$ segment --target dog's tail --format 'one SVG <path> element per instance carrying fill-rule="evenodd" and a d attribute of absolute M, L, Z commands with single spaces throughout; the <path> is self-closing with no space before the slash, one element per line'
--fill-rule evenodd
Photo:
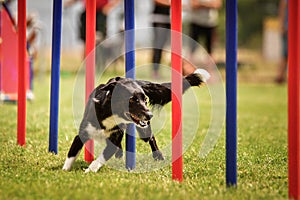
<path fill-rule="evenodd" d="M 137 81 L 140 86 L 142 87 L 145 92 L 145 94 L 149 97 L 149 101 L 150 105 L 158 105 L 162 106 L 170 102 L 171 100 L 171 82 L 159 84 L 149 82 L 145 81 Z M 205 70 L 201 69 L 197 69 L 194 73 L 187 76 L 183 78 L 183 93 L 191 87 L 194 86 L 200 86 L 204 84 L 210 78 L 210 74 Z"/>
<path fill-rule="evenodd" d="M 183 93 L 191 87 L 194 86 L 200 86 L 207 82 L 207 81 L 210 77 L 210 75 L 206 70 L 202 69 L 197 69 L 194 73 L 190 74 L 187 76 L 183 78 Z M 171 89 L 171 83 L 163 83 L 162 85 L 168 88 L 169 89 Z"/>
<path fill-rule="evenodd" d="M 210 75 L 206 70 L 202 69 L 197 69 L 195 72 L 185 77 L 183 81 L 183 92 L 185 92 L 189 87 L 194 86 L 200 86 L 207 82 L 207 81 L 210 77 Z"/>

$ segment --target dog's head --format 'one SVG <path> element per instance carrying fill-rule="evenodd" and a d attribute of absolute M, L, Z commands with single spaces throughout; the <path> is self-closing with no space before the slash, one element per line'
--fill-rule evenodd
<path fill-rule="evenodd" d="M 109 100 L 111 105 L 112 113 L 117 115 L 127 121 L 135 123 L 138 126 L 143 128 L 149 126 L 150 120 L 153 116 L 152 112 L 150 111 L 147 105 L 147 98 L 141 86 L 137 84 L 134 80 L 126 78 L 116 77 L 118 78 L 111 79 L 102 89 L 106 94 L 106 100 Z"/>

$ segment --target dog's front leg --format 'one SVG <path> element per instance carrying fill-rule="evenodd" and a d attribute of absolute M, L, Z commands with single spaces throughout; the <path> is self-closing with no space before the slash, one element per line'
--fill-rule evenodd
<path fill-rule="evenodd" d="M 120 143 L 115 154 L 115 157 L 118 158 L 122 158 L 123 156 L 123 149 L 121 143 Z"/>
<path fill-rule="evenodd" d="M 152 130 L 150 124 L 145 128 L 136 127 L 137 130 L 139 134 L 139 136 L 143 141 L 148 142 L 149 142 L 152 152 L 152 155 L 155 160 L 164 160 L 164 156 L 163 155 L 159 149 L 157 145 L 156 140 L 153 134 L 152 135 Z"/>
<path fill-rule="evenodd" d="M 154 136 L 152 136 L 151 138 L 150 136 L 149 142 L 150 146 L 151 146 L 153 158 L 156 160 L 163 160 L 165 159 L 163 155 L 159 149 L 156 143 L 156 140 Z"/>
<path fill-rule="evenodd" d="M 120 145 L 124 134 L 122 130 L 118 130 L 110 135 L 110 137 L 106 139 L 106 141 L 107 145 L 103 151 L 96 160 L 93 161 L 85 171 L 85 173 L 87 173 L 91 171 L 93 172 L 97 172 L 111 157 L 115 154 Z"/>
<path fill-rule="evenodd" d="M 68 155 L 65 161 L 64 165 L 62 169 L 68 171 L 70 170 L 73 164 L 80 153 L 81 150 L 84 144 L 88 139 L 84 137 L 81 137 L 79 136 L 83 134 L 80 134 L 75 137 L 68 153 Z"/>

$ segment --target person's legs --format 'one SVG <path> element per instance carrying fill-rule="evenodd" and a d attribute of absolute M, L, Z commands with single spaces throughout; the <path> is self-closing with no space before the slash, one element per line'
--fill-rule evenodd
<path fill-rule="evenodd" d="M 189 34 L 190 34 L 189 36 L 193 39 L 191 40 L 190 41 L 190 52 L 192 55 L 195 51 L 197 47 L 198 40 L 200 35 L 200 28 L 197 24 L 191 23 L 190 26 Z"/>
<path fill-rule="evenodd" d="M 288 51 L 287 43 L 288 43 L 287 37 L 287 33 L 282 36 L 282 57 L 280 61 L 278 70 L 278 74 L 275 80 L 276 83 L 280 84 L 284 82 L 285 82 L 286 76 L 287 67 Z"/>
<path fill-rule="evenodd" d="M 96 14 L 96 35 L 95 39 L 96 39 L 95 43 L 96 47 L 95 52 L 96 60 L 96 64 L 97 68 L 99 68 L 104 69 L 106 63 L 109 58 L 111 52 L 109 51 L 111 50 L 109 46 L 102 45 L 98 45 L 106 39 L 107 33 L 107 16 L 102 13 L 101 11 L 97 11 Z"/>
<path fill-rule="evenodd" d="M 107 23 L 107 17 L 102 12 L 98 11 L 96 13 L 96 30 L 98 38 L 96 38 L 98 41 L 99 42 L 103 41 L 106 37 L 107 33 L 107 26 L 106 21 Z"/>
<path fill-rule="evenodd" d="M 83 51 L 83 56 L 82 60 L 85 60 L 85 49 L 86 33 L 86 11 L 85 11 L 81 13 L 80 17 L 79 32 L 79 38 L 83 43 L 84 46 Z"/>
<path fill-rule="evenodd" d="M 195 42 L 196 40 L 197 42 L 200 37 L 204 39 L 204 48 L 207 52 L 207 55 L 203 56 L 200 56 L 203 58 L 200 63 L 196 63 L 202 65 L 198 67 L 200 67 L 206 69 L 210 74 L 214 74 L 215 66 L 214 62 L 211 61 L 215 60 L 212 57 L 213 48 L 215 40 L 215 34 L 216 28 L 214 27 L 206 27 L 199 25 L 195 24 L 191 26 L 191 37 L 195 40 L 194 42 L 193 40 L 194 49 L 191 43 L 190 47 L 191 45 L 191 51 L 192 53 L 189 61 L 192 63 L 186 62 L 183 63 L 183 71 L 184 75 L 186 75 L 192 73 L 196 68 L 192 65 L 195 65 L 195 61 L 192 57 L 194 53 L 195 52 L 198 45 L 199 44 Z M 210 82 L 214 82 L 214 78 L 213 75 L 209 81 Z"/>
<path fill-rule="evenodd" d="M 213 42 L 212 41 L 213 37 L 212 33 L 213 35 L 213 29 L 208 27 L 207 28 L 203 28 L 203 30 L 205 37 L 205 47 L 207 51 L 207 52 L 210 56 L 212 52 L 212 46 Z"/>
<path fill-rule="evenodd" d="M 160 32 L 162 31 L 154 26 L 154 33 L 153 48 L 152 61 L 154 74 L 155 72 L 156 74 L 159 68 L 159 65 L 161 61 L 162 53 L 162 48 L 160 48 L 161 44 L 159 40 L 159 39 L 161 36 Z"/>
<path fill-rule="evenodd" d="M 275 80 L 276 83 L 280 84 L 284 82 L 285 82 L 286 76 L 287 61 L 286 58 L 282 58 L 280 61 L 279 66 L 277 78 Z"/>
<path fill-rule="evenodd" d="M 170 36 L 170 24 L 156 23 L 154 23 L 154 30 L 153 49 L 152 62 L 153 66 L 154 78 L 158 78 L 159 75 L 158 74 L 159 66 L 161 62 L 162 55 L 163 49 L 168 40 Z"/>

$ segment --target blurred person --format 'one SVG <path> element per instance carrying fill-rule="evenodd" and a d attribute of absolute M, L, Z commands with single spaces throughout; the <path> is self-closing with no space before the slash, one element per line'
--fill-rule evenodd
<path fill-rule="evenodd" d="M 209 55 L 212 56 L 213 50 L 213 46 L 215 42 L 216 38 L 218 22 L 219 18 L 219 9 L 221 8 L 222 4 L 222 0 L 190 0 L 190 5 L 191 9 L 190 16 L 190 22 L 189 35 L 193 40 L 198 41 L 201 36 L 203 36 L 205 40 L 205 48 Z M 191 56 L 195 51 L 197 47 L 196 43 L 191 41 L 190 46 Z"/>
<path fill-rule="evenodd" d="M 169 36 L 170 26 L 170 1 L 168 0 L 154 0 L 154 7 L 152 15 L 152 21 L 154 29 L 153 48 L 152 56 L 153 72 L 153 78 L 155 79 L 159 79 L 159 66 L 161 62 L 162 55 L 162 51 L 164 47 L 169 39 L 170 35 Z"/>
<path fill-rule="evenodd" d="M 208 58 L 205 54 L 204 60 L 201 59 L 202 64 L 207 71 L 212 74 L 214 70 L 214 66 L 210 58 L 214 60 L 213 53 L 213 48 L 215 44 L 217 36 L 217 29 L 219 21 L 219 10 L 222 6 L 222 0 L 189 0 L 191 10 L 189 17 L 190 22 L 189 27 L 189 35 L 192 39 L 189 45 L 190 50 L 188 56 L 190 61 L 194 63 L 196 62 L 195 52 L 198 46 L 199 39 L 204 39 L 204 47 L 207 52 L 209 56 Z M 208 81 L 212 83 L 216 81 L 213 75 Z"/>
<path fill-rule="evenodd" d="M 27 34 L 28 50 L 30 56 L 34 59 L 38 58 L 37 57 L 38 51 L 37 43 L 37 39 L 39 32 L 39 31 L 41 28 L 42 27 L 38 24 L 37 19 L 38 17 L 36 13 L 31 13 L 27 16 L 26 23 L 27 31 L 26 29 Z"/>
<path fill-rule="evenodd" d="M 162 54 L 164 47 L 167 43 L 170 37 L 170 30 L 171 26 L 170 21 L 170 1 L 168 0 L 154 0 L 154 7 L 152 15 L 152 21 L 154 29 L 153 48 L 152 56 L 153 72 L 153 77 L 154 79 L 158 79 L 160 78 L 159 71 L 159 66 L 161 62 Z M 184 59 L 183 58 L 182 65 L 183 69 L 182 70 L 183 75 L 187 75 L 193 73 L 196 69 L 192 64 Z"/>
<path fill-rule="evenodd" d="M 41 26 L 38 21 L 38 13 L 34 12 L 29 12 L 26 18 L 26 31 L 27 45 L 27 49 L 30 56 L 34 59 L 37 57 L 38 52 L 37 43 L 37 39 Z M 12 19 L 15 26 L 17 27 L 17 1 L 15 0 L 5 0 L 4 2 L 7 7 L 9 11 L 12 16 Z"/>
<path fill-rule="evenodd" d="M 119 5 L 120 1 L 121 0 L 96 0 L 96 42 L 99 43 L 105 39 L 107 34 L 107 23 L 106 25 L 107 20 L 107 16 L 115 7 Z M 80 40 L 85 44 L 86 40 L 86 11 L 85 6 L 86 0 L 66 0 L 64 3 L 64 8 L 67 8 L 73 5 L 79 1 L 81 1 L 85 9 L 81 12 L 80 16 L 79 35 Z M 85 57 L 85 49 L 83 55 L 83 60 Z"/>
<path fill-rule="evenodd" d="M 281 35 L 282 45 L 282 52 L 281 59 L 279 64 L 277 77 L 275 78 L 275 82 L 279 84 L 285 82 L 286 78 L 287 65 L 288 53 L 288 8 L 287 9 L 288 0 L 281 0 L 279 6 L 279 11 L 278 15 L 279 19 L 279 26 Z"/>
<path fill-rule="evenodd" d="M 37 59 L 38 53 L 38 37 L 41 33 L 40 32 L 42 28 L 40 21 L 38 19 L 38 13 L 34 12 L 29 12 L 26 17 L 26 36 L 27 44 L 26 48 L 27 48 L 28 57 L 30 60 L 29 68 L 30 80 L 30 90 L 26 92 L 28 93 L 26 95 L 27 99 L 33 100 L 34 98 L 33 90 L 34 66 L 34 60 Z M 12 18 L 12 21 L 16 28 L 17 30 L 17 26 L 18 12 L 17 14 L 18 9 L 17 4 L 18 2 L 15 0 L 5 0 L 3 2 Z"/>

